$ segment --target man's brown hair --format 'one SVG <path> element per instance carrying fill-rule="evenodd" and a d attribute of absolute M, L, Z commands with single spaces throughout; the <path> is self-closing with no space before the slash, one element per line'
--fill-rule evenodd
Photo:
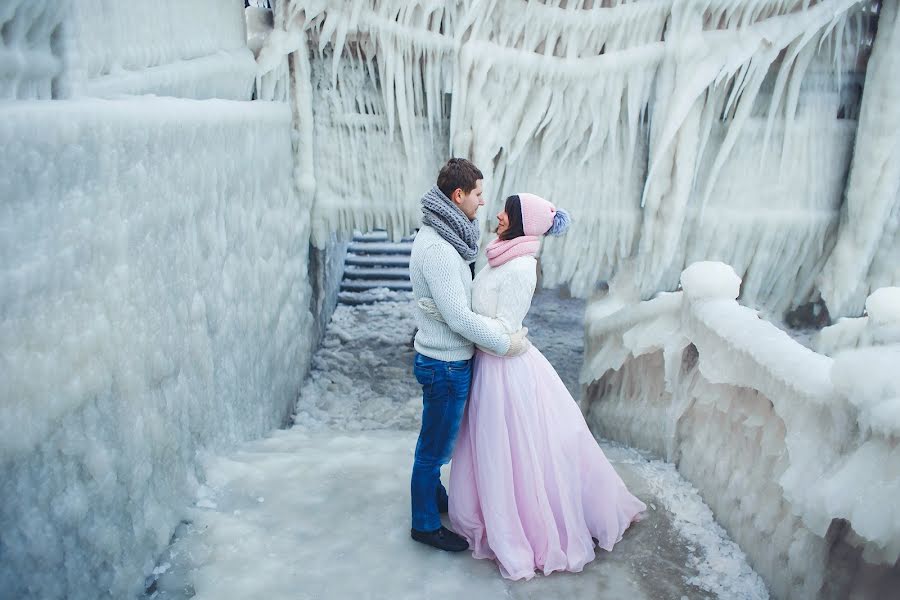
<path fill-rule="evenodd" d="M 440 170 L 437 180 L 437 185 L 447 198 L 451 198 L 452 193 L 459 187 L 466 195 L 475 188 L 477 180 L 484 178 L 482 173 L 473 163 L 466 159 L 458 158 L 451 158 Z"/>

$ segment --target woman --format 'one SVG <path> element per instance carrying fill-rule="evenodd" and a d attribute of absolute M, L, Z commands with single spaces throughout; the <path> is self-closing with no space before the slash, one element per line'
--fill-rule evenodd
<path fill-rule="evenodd" d="M 546 575 L 557 570 L 578 572 L 595 557 L 594 543 L 609 551 L 647 506 L 630 494 L 591 434 L 578 407 L 549 361 L 533 346 L 522 355 L 512 358 L 498 357 L 482 349 L 476 350 L 470 396 L 451 461 L 449 516 L 454 529 L 467 539 L 476 558 L 496 559 L 506 579 L 531 579 L 537 569 Z M 501 321 L 509 333 L 520 330 L 536 286 L 536 260 L 542 235 L 561 235 L 568 227 L 568 215 L 537 195 L 523 193 L 507 198 L 504 210 L 498 214 L 497 238 L 486 249 L 489 263 L 473 281 L 472 310 Z"/>

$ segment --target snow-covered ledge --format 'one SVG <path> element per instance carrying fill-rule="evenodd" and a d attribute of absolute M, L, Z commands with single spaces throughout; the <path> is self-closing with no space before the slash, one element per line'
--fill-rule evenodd
<path fill-rule="evenodd" d="M 886 287 L 878 289 L 869 296 L 865 303 L 867 316 L 839 319 L 834 325 L 824 328 L 814 339 L 814 348 L 817 352 L 831 356 L 843 349 L 900 343 L 900 287 Z"/>
<path fill-rule="evenodd" d="M 741 281 L 730 267 L 721 263 L 695 263 L 682 273 L 683 292 L 663 295 L 647 302 L 623 303 L 614 296 L 587 308 L 585 365 L 581 381 L 590 384 L 584 406 L 590 425 L 601 434 L 652 451 L 676 463 L 680 471 L 696 485 L 721 522 L 751 558 L 751 562 L 778 598 L 883 597 L 900 582 L 900 569 L 894 566 L 900 553 L 900 525 L 894 512 L 900 477 L 900 383 L 893 371 L 900 363 L 900 344 L 848 350 L 832 358 L 808 349 L 737 301 Z M 868 310 L 879 331 L 891 331 L 895 323 L 895 291 L 874 292 Z"/>

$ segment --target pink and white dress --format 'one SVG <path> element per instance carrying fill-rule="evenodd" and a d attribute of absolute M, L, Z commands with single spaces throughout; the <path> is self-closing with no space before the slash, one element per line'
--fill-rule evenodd
<path fill-rule="evenodd" d="M 525 354 L 510 358 L 498 357 L 479 349 L 475 356 L 470 398 L 462 421 L 451 462 L 449 518 L 455 530 L 469 541 L 475 558 L 496 559 L 503 576 L 510 579 L 531 579 L 537 570 L 546 575 L 556 571 L 580 572 L 595 556 L 595 542 L 608 552 L 647 506 L 630 493 L 590 433 L 579 408 L 551 365 L 533 345 Z M 475 312 L 500 320 L 509 333 L 519 330 L 529 309 L 536 283 L 536 260 L 531 256 L 521 256 L 496 267 L 487 266 L 478 273 L 473 284 L 472 307 Z"/>

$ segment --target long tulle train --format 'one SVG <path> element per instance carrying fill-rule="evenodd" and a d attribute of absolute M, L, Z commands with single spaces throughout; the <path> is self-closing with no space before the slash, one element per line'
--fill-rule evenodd
<path fill-rule="evenodd" d="M 646 506 L 630 493 L 592 436 L 579 409 L 553 367 L 537 349 L 533 347 L 517 358 L 501 358 L 480 352 L 476 353 L 470 399 L 461 425 L 451 464 L 449 517 L 454 528 L 470 542 L 475 558 L 497 559 L 503 576 L 512 579 L 532 578 L 536 569 L 546 574 L 562 570 L 577 572 L 595 558 L 594 541 L 608 552 Z"/>

